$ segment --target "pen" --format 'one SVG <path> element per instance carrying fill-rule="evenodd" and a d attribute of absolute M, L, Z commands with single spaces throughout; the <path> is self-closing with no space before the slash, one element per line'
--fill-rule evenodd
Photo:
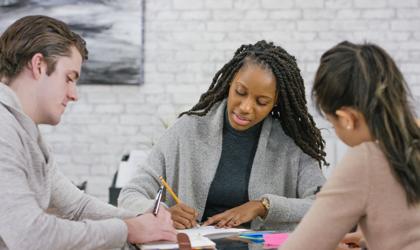
<path fill-rule="evenodd" d="M 171 188 L 163 178 L 162 176 L 159 176 L 159 178 L 161 181 L 161 182 L 165 187 L 170 194 L 173 198 L 177 204 L 181 202 L 180 201 L 176 194 L 174 192 Z"/>
<path fill-rule="evenodd" d="M 160 204 L 162 198 L 162 194 L 163 192 L 164 186 L 160 186 L 160 187 L 158 191 L 155 199 L 155 203 L 153 211 L 153 213 L 156 217 L 157 215 L 159 210 Z"/>

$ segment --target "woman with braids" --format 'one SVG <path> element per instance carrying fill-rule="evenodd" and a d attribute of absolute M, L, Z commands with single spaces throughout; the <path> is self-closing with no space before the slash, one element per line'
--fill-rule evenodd
<path fill-rule="evenodd" d="M 163 176 L 178 195 L 181 201 L 178 205 L 171 196 L 167 195 L 165 204 L 169 207 L 176 228 L 189 228 L 196 225 L 196 220 L 203 221 L 205 225 L 215 225 L 222 227 L 250 226 L 255 229 L 293 230 L 311 205 L 315 194 L 325 181 L 320 168 L 321 164 L 325 163 L 324 142 L 306 106 L 304 83 L 294 57 L 281 48 L 265 41 L 260 41 L 252 45 L 243 45 L 237 50 L 232 59 L 217 72 L 207 92 L 202 95 L 198 103 L 190 110 L 180 114 L 179 120 L 168 130 L 152 150 L 146 163 L 142 165 L 138 173 L 122 191 L 119 200 L 119 204 L 138 213 L 145 211 L 153 204 L 153 199 L 160 184 L 159 176 Z M 144 206 L 148 201 L 150 206 Z"/>
<path fill-rule="evenodd" d="M 408 87 L 400 71 L 391 57 L 381 48 L 373 44 L 353 44 L 349 42 L 342 42 L 323 54 L 316 76 L 312 92 L 317 106 L 333 126 L 338 137 L 345 143 L 351 147 L 341 162 L 336 168 L 319 194 L 312 207 L 281 250 L 311 249 L 315 245 L 319 250 L 333 249 L 344 235 L 357 223 L 364 235 L 369 250 L 420 250 L 420 130 L 417 126 L 413 111 L 409 108 Z"/>

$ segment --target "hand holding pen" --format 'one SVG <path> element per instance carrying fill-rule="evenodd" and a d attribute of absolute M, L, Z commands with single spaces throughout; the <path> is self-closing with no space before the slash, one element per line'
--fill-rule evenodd
<path fill-rule="evenodd" d="M 160 178 L 162 185 L 164 185 L 169 194 L 170 194 L 176 203 L 177 204 L 167 209 L 171 214 L 172 220 L 174 221 L 174 225 L 176 229 L 185 229 L 195 227 L 197 226 L 197 219 L 198 213 L 195 209 L 190 207 L 185 204 L 180 200 L 172 189 L 166 182 L 163 178 L 162 176 L 158 177 Z"/>
<path fill-rule="evenodd" d="M 164 186 L 161 186 L 158 191 L 155 200 L 155 202 L 152 213 L 147 213 L 131 218 L 124 220 L 127 226 L 128 234 L 127 241 L 134 244 L 162 240 L 167 240 L 175 242 L 176 238 L 177 232 L 173 226 L 173 222 L 171 219 L 171 215 L 165 208 L 159 209 L 162 197 Z"/>

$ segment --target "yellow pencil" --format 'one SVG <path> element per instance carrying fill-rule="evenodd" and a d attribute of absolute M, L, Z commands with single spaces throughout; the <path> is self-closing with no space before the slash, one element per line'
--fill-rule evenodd
<path fill-rule="evenodd" d="M 177 204 L 181 202 L 177 196 L 168 184 L 163 178 L 162 176 L 159 176 L 159 178 L 161 181 L 161 182 L 165 187 L 170 194 L 173 198 Z"/>

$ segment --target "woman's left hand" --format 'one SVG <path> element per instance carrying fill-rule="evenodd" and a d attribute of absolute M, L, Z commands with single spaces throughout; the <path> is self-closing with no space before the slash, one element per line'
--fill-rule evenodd
<path fill-rule="evenodd" d="M 205 226 L 210 225 L 214 225 L 217 227 L 235 227 L 252 220 L 258 216 L 264 217 L 266 213 L 266 209 L 265 208 L 260 201 L 254 200 L 246 203 L 237 207 L 225 211 L 225 212 L 209 217 L 207 221 L 203 225 Z"/>

